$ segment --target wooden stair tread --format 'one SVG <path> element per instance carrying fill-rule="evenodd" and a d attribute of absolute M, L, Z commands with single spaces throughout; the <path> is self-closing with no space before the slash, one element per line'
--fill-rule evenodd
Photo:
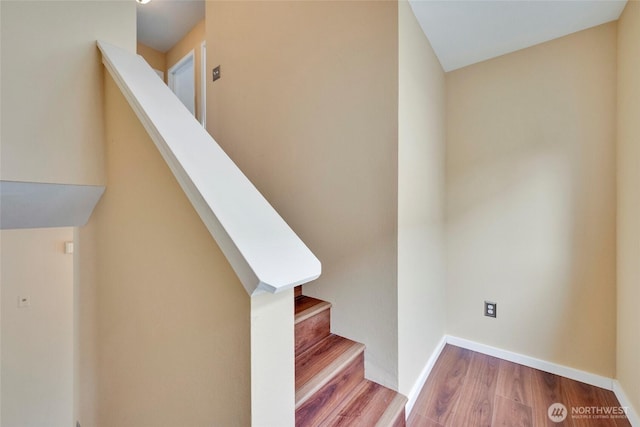
<path fill-rule="evenodd" d="M 336 408 L 342 405 L 345 401 L 360 384 L 364 376 L 364 354 L 362 353 L 354 359 L 354 360 L 311 396 L 308 400 L 297 407 L 295 412 L 296 426 L 301 427 L 316 427 L 331 414 L 333 413 Z"/>
<path fill-rule="evenodd" d="M 364 379 L 361 383 L 352 393 L 348 399 L 320 424 L 324 427 L 361 426 L 364 427 L 388 427 L 393 426 L 401 416 L 404 421 L 404 409 L 407 399 L 398 393 L 377 383 Z"/>
<path fill-rule="evenodd" d="M 314 298 L 303 295 L 295 298 L 295 325 L 319 313 L 324 310 L 331 308 L 331 303 Z"/>
<path fill-rule="evenodd" d="M 405 409 L 408 399 L 404 395 L 394 391 L 394 395 L 391 401 L 376 424 L 376 427 L 388 427 L 392 426 L 405 425 Z"/>
<path fill-rule="evenodd" d="M 303 295 L 300 288 L 296 288 L 295 299 L 295 411 L 296 427 L 342 427 L 346 426 L 359 427 L 404 427 L 406 398 L 397 392 L 364 378 L 364 345 L 331 333 L 331 303 Z"/>
<path fill-rule="evenodd" d="M 326 384 L 336 375 L 364 352 L 364 345 L 333 334 L 331 334 L 295 358 L 295 384 L 296 388 L 295 397 L 297 408 L 309 399 L 312 395 Z"/>

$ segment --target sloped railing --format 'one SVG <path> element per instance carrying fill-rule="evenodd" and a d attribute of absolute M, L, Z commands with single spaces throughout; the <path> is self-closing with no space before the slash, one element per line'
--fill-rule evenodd
<path fill-rule="evenodd" d="M 263 292 L 276 293 L 316 279 L 321 273 L 321 263 L 214 140 L 140 56 L 110 44 L 98 41 L 104 64 L 145 128 L 205 225 L 227 258 L 249 295 L 253 296 Z"/>

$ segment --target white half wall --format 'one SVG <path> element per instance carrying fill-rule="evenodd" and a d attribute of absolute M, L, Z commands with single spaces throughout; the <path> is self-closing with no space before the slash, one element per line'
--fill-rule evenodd
<path fill-rule="evenodd" d="M 286 427 L 295 427 L 295 371 L 294 304 L 293 289 L 276 294 L 262 294 L 251 298 L 251 423 L 252 427 L 267 427 L 271 426 Z"/>

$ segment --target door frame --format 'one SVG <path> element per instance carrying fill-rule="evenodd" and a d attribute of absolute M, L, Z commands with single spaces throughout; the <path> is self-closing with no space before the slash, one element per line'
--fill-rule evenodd
<path fill-rule="evenodd" d="M 207 78 L 206 49 L 206 40 L 203 40 L 200 45 L 201 52 L 200 57 L 200 66 L 201 70 L 200 77 L 201 82 L 200 83 L 200 122 L 202 126 L 206 128 L 206 91 Z"/>
<path fill-rule="evenodd" d="M 195 89 L 195 81 L 196 83 L 195 70 L 196 68 L 195 53 L 193 49 L 178 61 L 167 71 L 168 77 L 168 85 L 171 91 L 175 93 L 175 76 L 177 71 L 188 62 L 192 61 L 193 65 L 193 69 L 194 93 L 194 97 L 193 101 L 194 113 L 196 108 Z"/>

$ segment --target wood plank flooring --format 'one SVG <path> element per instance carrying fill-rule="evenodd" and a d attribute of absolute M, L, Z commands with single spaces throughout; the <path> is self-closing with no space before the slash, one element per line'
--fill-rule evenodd
<path fill-rule="evenodd" d="M 620 406 L 613 392 L 579 382 L 451 345 L 446 344 L 418 398 L 407 423 L 407 427 L 472 427 L 476 426 L 525 427 L 560 426 L 570 427 L 597 426 L 610 427 L 632 427 L 625 417 L 602 414 L 598 415 L 594 412 L 609 410 Z M 567 409 L 567 417 L 562 422 L 553 422 L 548 415 L 548 408 L 554 403 L 562 403 Z"/>

